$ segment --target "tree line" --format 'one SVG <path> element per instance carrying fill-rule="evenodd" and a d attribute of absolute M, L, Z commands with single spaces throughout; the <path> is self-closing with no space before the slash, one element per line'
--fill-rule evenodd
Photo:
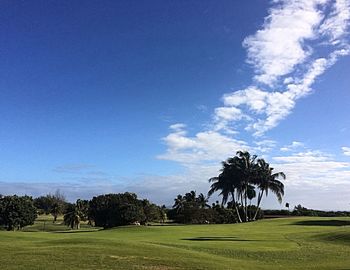
<path fill-rule="evenodd" d="M 158 206 L 145 199 L 138 199 L 136 194 L 132 193 L 107 194 L 94 197 L 90 200 L 78 200 L 74 203 L 68 203 L 63 194 L 58 191 L 54 194 L 50 194 L 33 199 L 27 196 L 7 196 L 0 198 L 0 224 L 10 230 L 33 224 L 37 214 L 51 214 L 55 223 L 59 215 L 64 215 L 64 223 L 73 229 L 79 229 L 82 221 L 86 221 L 91 225 L 107 228 L 135 223 L 144 224 L 154 221 L 164 222 L 167 218 L 180 223 L 229 223 L 253 221 L 262 217 L 261 206 L 264 195 L 268 196 L 269 192 L 274 193 L 280 203 L 284 194 L 284 186 L 282 182 L 286 177 L 283 172 L 275 172 L 265 160 L 247 152 L 238 151 L 235 156 L 222 162 L 222 168 L 219 175 L 209 179 L 210 187 L 207 196 L 201 193 L 197 196 L 196 191 L 191 191 L 183 195 L 179 195 L 175 198 L 172 209 L 168 209 L 164 206 Z M 222 202 L 217 201 L 210 206 L 207 201 L 215 193 L 219 193 Z"/>

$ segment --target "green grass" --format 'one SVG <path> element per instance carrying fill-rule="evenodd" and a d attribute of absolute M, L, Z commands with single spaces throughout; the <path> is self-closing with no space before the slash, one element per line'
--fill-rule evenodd
<path fill-rule="evenodd" d="M 48 225 L 43 233 L 43 216 L 34 226 L 26 228 L 27 232 L 12 232 L 0 231 L 0 261 L 1 269 L 148 269 L 153 270 L 168 269 L 350 269 L 350 218 L 291 218 L 267 220 L 244 224 L 220 225 L 157 226 L 136 226 L 124 227 L 108 230 L 91 231 L 87 226 L 81 231 L 75 232 L 69 231 L 62 225 Z M 51 223 L 48 218 L 46 222 Z"/>

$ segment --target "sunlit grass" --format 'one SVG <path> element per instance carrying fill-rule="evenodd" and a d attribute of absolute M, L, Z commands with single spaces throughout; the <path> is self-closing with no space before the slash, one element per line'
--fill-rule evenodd
<path fill-rule="evenodd" d="M 52 220 L 41 217 L 37 223 L 27 230 L 36 228 L 36 232 L 0 232 L 0 264 L 3 269 L 152 269 L 350 269 L 350 218 L 296 218 L 265 220 L 247 224 L 217 225 L 159 226 L 131 226 L 105 230 L 87 232 L 87 224 L 83 231 L 71 232 L 61 223 L 61 218 L 57 224 L 52 224 Z M 41 229 L 44 221 L 51 223 L 45 233 Z"/>

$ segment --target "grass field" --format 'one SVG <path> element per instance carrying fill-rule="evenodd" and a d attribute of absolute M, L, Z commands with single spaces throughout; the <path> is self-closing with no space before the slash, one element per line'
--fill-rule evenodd
<path fill-rule="evenodd" d="M 148 269 L 152 270 L 189 269 L 350 269 L 350 218 L 291 218 L 267 220 L 244 224 L 220 225 L 155 226 L 143 226 L 123 227 L 107 230 L 93 230 L 86 225 L 81 231 L 73 232 L 58 224 L 54 225 L 48 220 L 41 218 L 34 226 L 26 228 L 26 232 L 12 232 L 0 231 L 0 269 Z"/>

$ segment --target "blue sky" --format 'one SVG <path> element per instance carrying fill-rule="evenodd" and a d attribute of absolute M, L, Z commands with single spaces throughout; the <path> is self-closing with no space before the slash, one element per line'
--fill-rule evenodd
<path fill-rule="evenodd" d="M 241 149 L 256 153 L 287 174 L 285 202 L 323 209 L 349 209 L 350 167 L 349 70 L 350 60 L 349 34 L 350 4 L 348 0 L 257 1 L 152 1 L 82 1 L 36 2 L 4 1 L 0 10 L 1 32 L 0 75 L 0 194 L 30 194 L 36 196 L 60 189 L 71 200 L 81 197 L 86 198 L 102 193 L 133 191 L 158 203 L 170 204 L 176 195 L 193 189 L 206 193 L 209 187 L 208 178 L 218 173 L 220 162 Z M 265 207 L 278 208 L 278 203 L 272 197 L 265 201 Z"/>

